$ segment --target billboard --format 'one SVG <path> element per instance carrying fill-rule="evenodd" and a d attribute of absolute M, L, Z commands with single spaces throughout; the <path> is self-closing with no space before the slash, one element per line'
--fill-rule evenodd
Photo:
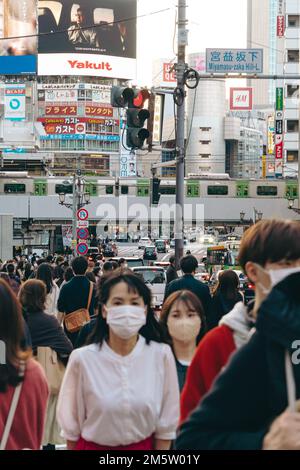
<path fill-rule="evenodd" d="M 134 79 L 136 75 L 136 30 L 137 0 L 87 0 L 75 2 L 71 0 L 62 0 L 53 2 L 52 0 L 38 0 L 38 26 L 39 30 L 38 59 L 38 75 L 67 75 L 96 76 L 108 78 Z M 45 33 L 53 32 L 49 35 L 45 35 Z"/>
<path fill-rule="evenodd" d="M 3 13 L 0 17 L 0 30 L 4 31 L 0 43 L 0 73 L 3 75 L 35 74 L 37 66 L 36 56 L 37 52 L 36 7 L 36 0 L 3 0 L 0 4 L 1 9 Z"/>
<path fill-rule="evenodd" d="M 253 99 L 253 92 L 252 88 L 231 88 L 230 91 L 230 110 L 247 110 L 251 111 L 253 106 L 252 107 Z"/>
<path fill-rule="evenodd" d="M 5 85 L 4 106 L 4 118 L 8 120 L 15 121 L 20 121 L 25 120 L 26 114 L 26 89 L 25 85 Z"/>

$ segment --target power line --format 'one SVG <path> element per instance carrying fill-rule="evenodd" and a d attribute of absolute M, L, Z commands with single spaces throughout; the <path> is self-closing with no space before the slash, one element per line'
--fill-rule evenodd
<path fill-rule="evenodd" d="M 140 15 L 111 22 L 106 22 L 102 24 L 93 24 L 89 26 L 83 27 L 74 28 L 73 31 L 81 31 L 90 29 L 95 28 L 99 28 L 116 25 L 121 23 L 128 22 L 143 18 L 152 16 L 163 13 L 167 11 L 172 11 L 172 7 Z M 57 31 L 51 31 L 43 33 L 38 33 L 29 35 L 15 36 L 8 37 L 4 38 L 0 38 L 0 41 L 5 41 L 19 39 L 24 39 L 29 38 L 51 36 L 53 35 L 67 33 L 69 28 Z"/>

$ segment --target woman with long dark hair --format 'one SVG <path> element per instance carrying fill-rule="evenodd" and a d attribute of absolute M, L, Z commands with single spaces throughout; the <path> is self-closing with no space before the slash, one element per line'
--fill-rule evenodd
<path fill-rule="evenodd" d="M 103 284 L 100 294 L 100 308 L 95 328 L 90 337 L 90 344 L 74 351 L 71 355 L 60 393 L 57 414 L 59 423 L 67 440 L 69 449 L 84 450 L 155 450 L 169 449 L 171 442 L 175 437 L 179 414 L 179 390 L 175 362 L 170 347 L 162 342 L 164 336 L 151 308 L 151 292 L 141 279 L 129 271 L 116 271 Z"/>
<path fill-rule="evenodd" d="M 19 450 L 26 448 L 37 450 L 41 447 L 48 397 L 48 385 L 44 374 L 39 364 L 31 358 L 31 351 L 22 349 L 21 344 L 24 337 L 24 322 L 22 316 L 21 307 L 19 302 L 6 282 L 0 278 L 0 404 L 0 448 L 11 450 Z M 15 398 L 17 406 L 10 431 L 8 433 L 8 441 L 4 442 L 4 433 L 12 403 Z"/>
<path fill-rule="evenodd" d="M 37 270 L 37 274 L 36 278 L 44 283 L 46 287 L 47 294 L 44 312 L 49 315 L 54 315 L 56 316 L 58 312 L 57 308 L 57 304 L 59 296 L 60 290 L 59 288 L 53 280 L 53 271 L 49 263 L 42 263 Z"/>
<path fill-rule="evenodd" d="M 223 316 L 229 313 L 234 307 L 237 303 L 243 301 L 243 297 L 239 289 L 240 285 L 239 278 L 235 271 L 231 270 L 227 270 L 220 273 L 218 279 L 218 283 L 213 293 L 211 313 L 207 319 L 209 329 L 219 326 L 218 325 Z"/>
<path fill-rule="evenodd" d="M 195 353 L 197 345 L 204 335 L 206 331 L 206 321 L 203 307 L 200 301 L 196 295 L 189 291 L 177 291 L 170 295 L 164 303 L 160 317 L 160 322 L 165 330 L 166 342 L 171 345 L 176 363 L 179 385 L 181 391 L 185 382 L 187 371 Z"/>

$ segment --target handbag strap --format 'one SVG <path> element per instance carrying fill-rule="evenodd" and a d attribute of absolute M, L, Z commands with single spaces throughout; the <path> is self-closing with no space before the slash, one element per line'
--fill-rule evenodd
<path fill-rule="evenodd" d="M 90 282 L 90 286 L 88 299 L 87 310 L 89 310 L 91 302 L 93 290 L 93 284 L 94 283 Z"/>
<path fill-rule="evenodd" d="M 289 351 L 286 351 L 285 356 L 285 367 L 286 379 L 287 387 L 288 405 L 289 409 L 292 413 L 296 411 L 296 387 L 293 369 Z"/>
<path fill-rule="evenodd" d="M 5 426 L 2 438 L 1 439 L 0 446 L 0 450 L 5 450 L 13 422 L 16 411 L 20 396 L 22 388 L 23 382 L 20 382 L 16 388 L 15 389 L 8 416 Z M 20 376 L 23 376 L 25 371 L 25 364 L 23 361 L 20 366 Z"/>

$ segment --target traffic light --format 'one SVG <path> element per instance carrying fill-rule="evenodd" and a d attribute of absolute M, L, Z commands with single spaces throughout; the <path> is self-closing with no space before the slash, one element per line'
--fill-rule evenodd
<path fill-rule="evenodd" d="M 134 101 L 138 96 L 138 90 L 132 88 L 128 88 L 117 86 L 113 86 L 111 90 L 111 105 L 112 107 L 123 108 L 127 106 L 132 107 L 134 106 Z"/>
<path fill-rule="evenodd" d="M 127 111 L 127 137 L 126 142 L 127 146 L 131 149 L 142 149 L 144 144 L 145 140 L 149 138 L 150 134 L 148 130 L 145 126 L 146 121 L 151 116 L 147 108 L 143 108 L 145 101 L 149 100 L 150 94 L 148 90 L 144 89 L 145 90 L 135 90 L 135 96 L 130 106 L 129 104 Z"/>
<path fill-rule="evenodd" d="M 146 109 L 127 109 L 127 134 L 126 145 L 131 149 L 142 149 L 144 144 L 145 140 L 149 138 L 150 134 L 148 130 L 144 126 L 146 120 L 150 117 L 150 112 Z"/>
<path fill-rule="evenodd" d="M 155 178 L 155 176 L 151 181 L 151 205 L 158 205 L 160 198 L 161 195 L 159 190 L 160 188 L 160 182 L 161 182 L 159 178 Z"/>

